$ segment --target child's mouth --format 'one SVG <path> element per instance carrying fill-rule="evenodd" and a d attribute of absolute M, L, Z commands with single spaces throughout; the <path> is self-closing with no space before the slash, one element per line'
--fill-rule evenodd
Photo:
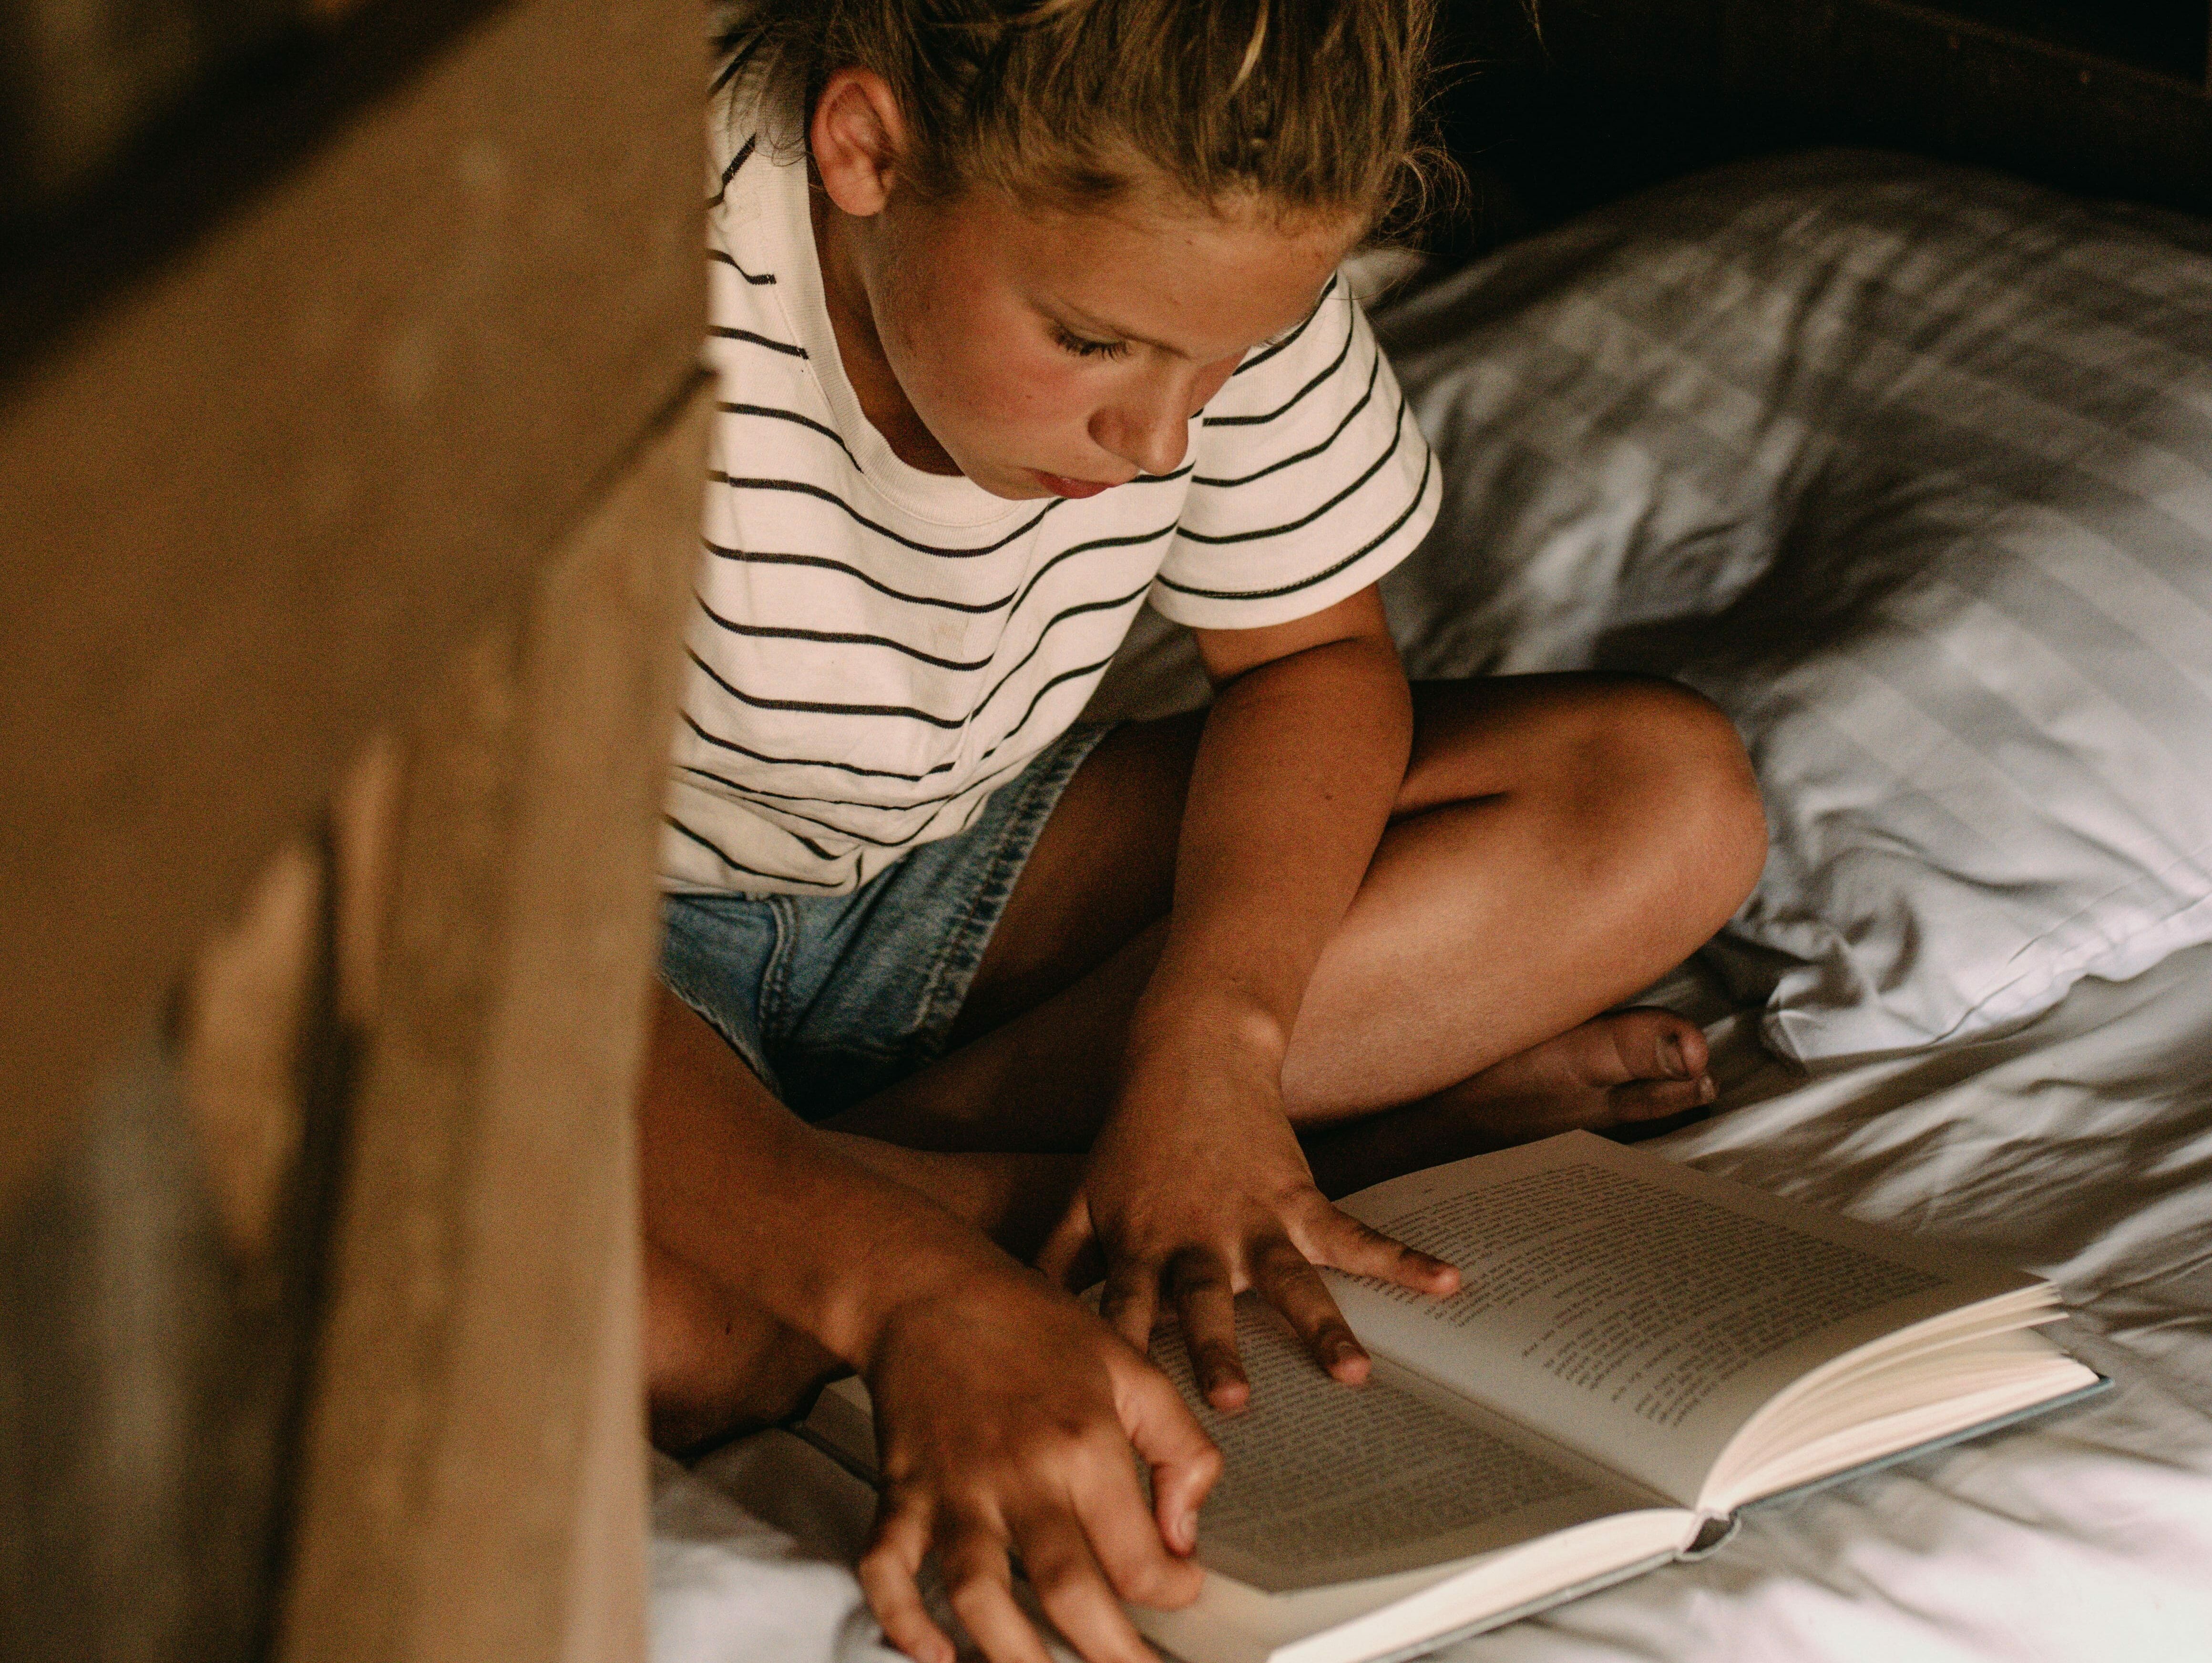
<path fill-rule="evenodd" d="M 1060 496 L 1073 498 L 1087 498 L 1113 487 L 1111 482 L 1098 482 L 1071 478 L 1032 470 L 1035 476 L 1048 490 Z"/>

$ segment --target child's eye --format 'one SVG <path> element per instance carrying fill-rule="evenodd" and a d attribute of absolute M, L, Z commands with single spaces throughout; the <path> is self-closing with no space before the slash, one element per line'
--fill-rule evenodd
<path fill-rule="evenodd" d="M 1121 341 L 1097 341 L 1079 337 L 1063 328 L 1055 328 L 1054 334 L 1058 344 L 1065 350 L 1080 357 L 1120 358 L 1128 351 L 1128 343 Z"/>

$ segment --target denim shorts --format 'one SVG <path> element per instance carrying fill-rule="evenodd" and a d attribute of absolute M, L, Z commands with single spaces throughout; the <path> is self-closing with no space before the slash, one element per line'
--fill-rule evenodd
<path fill-rule="evenodd" d="M 1019 775 L 994 791 L 976 820 L 962 832 L 916 847 L 853 892 L 836 895 L 671 894 L 665 900 L 661 977 L 670 989 L 720 1033 L 770 1090 L 802 1117 L 819 1120 L 860 1101 L 940 1056 L 993 930 L 1062 790 L 1109 726 L 1079 723 L 1043 750 Z"/>

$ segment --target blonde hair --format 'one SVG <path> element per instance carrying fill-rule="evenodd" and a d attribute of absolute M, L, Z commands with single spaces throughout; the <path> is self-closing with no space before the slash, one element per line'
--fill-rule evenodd
<path fill-rule="evenodd" d="M 845 66 L 872 70 L 887 82 L 907 121 L 903 180 L 927 198 L 950 198 L 979 184 L 1066 206 L 1103 205 L 1153 173 L 1206 205 L 1255 198 L 1283 215 L 1358 213 L 1382 237 L 1402 235 L 1457 188 L 1459 174 L 1426 134 L 1425 69 L 1436 0 L 755 0 L 731 21 L 723 40 L 761 89 L 761 107 L 797 124 L 781 142 L 803 145 L 805 126 L 830 75 Z"/>

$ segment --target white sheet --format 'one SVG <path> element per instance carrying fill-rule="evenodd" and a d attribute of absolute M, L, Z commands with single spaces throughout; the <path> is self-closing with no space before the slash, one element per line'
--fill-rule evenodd
<path fill-rule="evenodd" d="M 1760 1051 L 1742 1014 L 1713 1022 L 1722 1111 L 1653 1147 L 1708 1169 L 1869 1220 L 1983 1246 L 2057 1281 L 2078 1314 L 2064 1337 L 2118 1386 L 2094 1404 L 1759 1514 L 1711 1560 L 1672 1568 L 1443 1653 L 1459 1663 L 1613 1663 L 1646 1659 L 1808 1663 L 1996 1663 L 2091 1659 L 2161 1663 L 2212 1659 L 2212 948 L 2197 948 L 2127 984 L 2082 982 L 2060 1007 L 2011 1036 L 1809 1079 Z M 866 1527 L 866 1489 L 782 1434 L 733 1445 L 689 1475 L 668 1462 L 657 1467 L 653 1609 L 655 1663 L 889 1663 L 845 1567 Z M 1685 979 L 1670 1003 L 1712 996 Z"/>

